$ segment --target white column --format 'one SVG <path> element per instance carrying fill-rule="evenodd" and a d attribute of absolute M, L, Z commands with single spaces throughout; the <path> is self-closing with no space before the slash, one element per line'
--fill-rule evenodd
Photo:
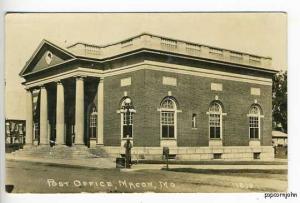
<path fill-rule="evenodd" d="M 57 86 L 56 111 L 56 144 L 59 144 L 64 145 L 65 143 L 65 128 L 64 130 L 65 125 L 64 108 L 64 88 L 63 84 L 59 81 L 57 82 Z"/>
<path fill-rule="evenodd" d="M 84 81 L 82 77 L 77 77 L 76 80 L 76 86 L 75 105 L 75 144 L 79 144 L 78 145 L 84 144 Z"/>
<path fill-rule="evenodd" d="M 33 107 L 32 94 L 31 90 L 27 89 L 26 92 L 26 132 L 25 141 L 27 145 L 31 145 L 33 141 Z"/>
<path fill-rule="evenodd" d="M 104 78 L 100 78 L 98 86 L 98 90 L 97 95 L 98 95 L 97 102 L 98 111 L 97 116 L 97 144 L 102 145 L 103 145 L 103 141 L 104 127 L 104 91 L 103 86 L 104 88 L 103 79 Z"/>
<path fill-rule="evenodd" d="M 48 135 L 48 107 L 47 91 L 45 87 L 43 86 L 42 85 L 40 92 L 40 144 L 49 144 Z"/>

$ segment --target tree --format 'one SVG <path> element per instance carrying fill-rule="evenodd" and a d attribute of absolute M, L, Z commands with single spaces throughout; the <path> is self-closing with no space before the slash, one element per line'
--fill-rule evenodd
<path fill-rule="evenodd" d="M 272 108 L 273 124 L 274 124 L 273 128 L 277 130 L 280 130 L 286 133 L 287 133 L 287 82 L 287 71 L 280 71 L 279 73 L 275 74 L 273 78 L 272 95 Z"/>

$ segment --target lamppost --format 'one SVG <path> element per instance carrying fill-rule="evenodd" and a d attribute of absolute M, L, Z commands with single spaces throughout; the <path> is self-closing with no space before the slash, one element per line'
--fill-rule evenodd
<path fill-rule="evenodd" d="M 131 164 L 131 151 L 132 145 L 130 141 L 130 134 L 131 134 L 129 130 L 130 124 L 130 118 L 132 113 L 135 113 L 135 111 L 132 107 L 132 103 L 130 98 L 129 97 L 125 99 L 123 108 L 124 118 L 126 122 L 126 130 L 125 134 L 127 139 L 125 145 L 124 143 L 125 151 L 125 166 L 126 168 L 130 168 Z"/>
<path fill-rule="evenodd" d="M 130 135 L 129 134 L 130 117 L 130 112 L 131 114 L 130 110 L 132 106 L 131 104 L 131 100 L 130 98 L 126 98 L 124 102 L 124 110 L 125 110 L 124 114 L 126 123 L 126 136 L 128 139 Z"/>

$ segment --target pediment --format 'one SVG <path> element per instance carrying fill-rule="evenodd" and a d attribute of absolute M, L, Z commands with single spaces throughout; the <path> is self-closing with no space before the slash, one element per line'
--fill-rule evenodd
<path fill-rule="evenodd" d="M 22 76 L 32 73 L 40 71 L 63 63 L 75 58 L 75 56 L 71 53 L 56 45 L 48 41 L 44 40 L 43 40 L 38 47 L 23 69 L 20 74 Z"/>

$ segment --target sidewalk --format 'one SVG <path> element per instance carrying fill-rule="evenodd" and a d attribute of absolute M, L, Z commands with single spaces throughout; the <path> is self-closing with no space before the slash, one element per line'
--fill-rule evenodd
<path fill-rule="evenodd" d="M 103 169 L 111 169 L 116 168 L 116 164 L 114 160 L 110 158 L 98 158 L 76 159 L 71 160 L 69 159 L 49 159 L 22 157 L 17 157 L 10 154 L 6 154 L 6 161 L 22 161 L 54 165 L 61 166 L 75 167 L 82 168 L 82 167 L 86 168 Z M 260 165 L 254 164 L 256 165 L 238 165 L 208 164 L 190 165 L 170 164 L 169 167 L 171 169 L 176 169 L 185 168 L 207 170 L 287 170 L 288 166 L 286 161 L 286 164 L 282 164 L 280 165 L 276 164 L 272 165 L 273 164 L 263 165 L 265 164 Z M 166 164 L 134 164 L 131 169 L 123 171 L 127 171 L 150 170 L 159 170 L 166 167 Z M 284 160 L 279 160 L 282 161 Z"/>
<path fill-rule="evenodd" d="M 11 156 L 11 154 L 6 154 L 6 161 L 22 161 L 38 163 L 56 165 L 60 166 L 77 167 L 81 168 L 82 167 L 99 169 L 110 168 L 115 168 L 116 164 L 115 163 L 112 159 L 108 158 L 98 158 L 78 159 L 45 159 L 39 158 L 25 157 L 21 157 Z"/>

